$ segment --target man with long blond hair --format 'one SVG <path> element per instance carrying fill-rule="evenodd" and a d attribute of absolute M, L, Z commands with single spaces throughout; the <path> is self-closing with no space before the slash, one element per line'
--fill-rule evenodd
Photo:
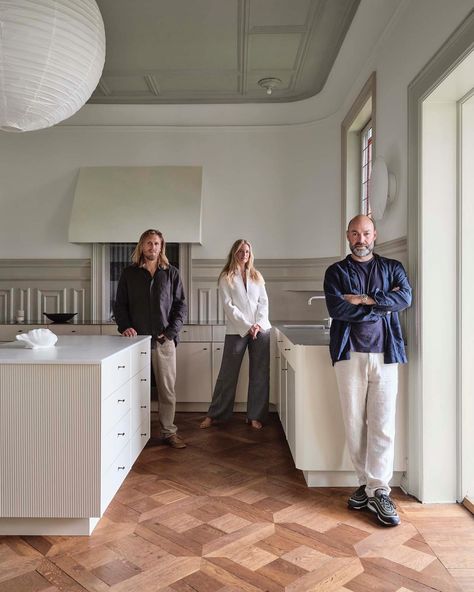
<path fill-rule="evenodd" d="M 174 422 L 176 402 L 175 390 L 176 374 L 176 349 L 179 334 L 186 316 L 187 309 L 183 287 L 177 267 L 171 266 L 166 256 L 166 244 L 162 232 L 151 228 L 142 234 L 132 256 L 133 265 L 125 268 L 119 281 L 114 309 L 114 313 L 119 332 L 124 336 L 152 335 L 152 365 L 158 394 L 159 418 L 162 436 L 172 448 L 183 448 L 187 445 L 177 433 L 177 428 Z"/>

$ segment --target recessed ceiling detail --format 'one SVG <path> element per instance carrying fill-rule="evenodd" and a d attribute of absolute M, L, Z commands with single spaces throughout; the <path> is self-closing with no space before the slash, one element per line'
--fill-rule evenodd
<path fill-rule="evenodd" d="M 97 0 L 105 25 L 107 44 L 105 66 L 101 80 L 89 102 L 108 104 L 159 104 L 287 102 L 309 98 L 322 90 L 359 4 L 359 0 Z M 276 79 L 280 81 L 270 94 L 258 83 L 263 79 Z"/>

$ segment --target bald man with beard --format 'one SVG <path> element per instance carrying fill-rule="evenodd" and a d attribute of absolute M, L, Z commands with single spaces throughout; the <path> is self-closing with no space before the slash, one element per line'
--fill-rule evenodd
<path fill-rule="evenodd" d="M 407 362 L 398 313 L 411 305 L 411 289 L 405 270 L 399 261 L 379 256 L 373 252 L 377 234 L 374 222 L 369 216 L 357 215 L 349 223 L 346 235 L 351 252 L 346 258 L 330 266 L 325 273 L 324 288 L 327 307 L 332 320 L 330 335 L 330 352 L 336 375 L 348 447 L 360 486 L 348 499 L 348 507 L 355 510 L 367 508 L 375 514 L 379 522 L 386 526 L 397 526 L 400 521 L 395 505 L 390 497 L 390 482 L 393 472 L 396 405 L 398 386 L 398 364 Z"/>

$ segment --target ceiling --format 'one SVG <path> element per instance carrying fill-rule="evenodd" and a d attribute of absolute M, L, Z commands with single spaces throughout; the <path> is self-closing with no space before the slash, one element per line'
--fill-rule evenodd
<path fill-rule="evenodd" d="M 359 4 L 361 0 L 96 0 L 104 20 L 106 35 L 106 59 L 102 77 L 89 102 L 107 104 L 161 104 L 289 102 L 311 97 L 322 90 Z M 270 95 L 258 84 L 259 80 L 271 77 L 281 81 Z"/>

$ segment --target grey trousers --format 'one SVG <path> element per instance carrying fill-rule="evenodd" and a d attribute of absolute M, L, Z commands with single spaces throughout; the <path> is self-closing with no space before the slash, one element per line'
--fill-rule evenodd
<path fill-rule="evenodd" d="M 220 371 L 216 383 L 211 404 L 208 411 L 207 416 L 217 420 L 228 420 L 232 414 L 240 368 L 246 348 L 248 348 L 249 358 L 249 382 L 247 408 L 247 416 L 249 420 L 265 420 L 268 412 L 269 402 L 269 377 L 270 355 L 270 330 L 259 332 L 255 340 L 249 335 L 242 337 L 236 334 L 226 335 L 225 339 L 223 356 Z"/>
<path fill-rule="evenodd" d="M 176 403 L 175 387 L 176 377 L 176 347 L 174 341 L 167 340 L 162 344 L 156 342 L 156 348 L 151 349 L 151 360 L 157 389 L 159 410 L 159 420 L 162 436 L 166 438 L 176 433 L 178 429 L 174 423 Z"/>

